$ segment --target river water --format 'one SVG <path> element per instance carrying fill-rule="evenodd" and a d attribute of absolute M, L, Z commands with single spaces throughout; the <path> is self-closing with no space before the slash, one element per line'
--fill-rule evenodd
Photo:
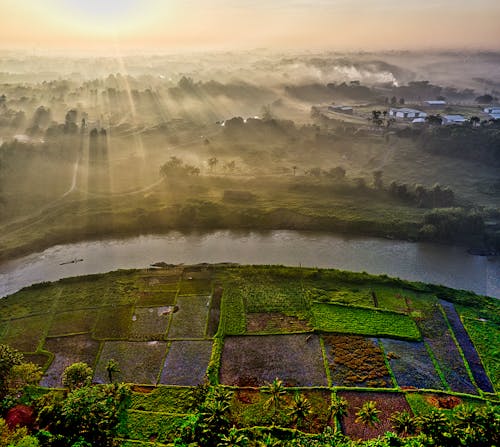
<path fill-rule="evenodd" d="M 119 240 L 94 241 L 54 246 L 42 252 L 29 255 L 0 265 L 0 296 L 5 296 L 34 283 L 57 280 L 65 277 L 106 272 L 122 268 L 141 268 L 159 261 L 175 264 L 231 262 L 246 264 L 280 264 L 292 266 L 326 267 L 394 276 L 406 279 L 446 285 L 450 287 L 469 290 L 500 298 L 500 260 L 469 255 L 464 248 L 372 238 L 354 237 L 322 233 L 287 231 L 257 232 L 214 231 L 209 233 L 187 234 L 172 232 L 165 235 L 148 235 Z M 83 258 L 82 262 L 64 265 L 60 263 Z"/>

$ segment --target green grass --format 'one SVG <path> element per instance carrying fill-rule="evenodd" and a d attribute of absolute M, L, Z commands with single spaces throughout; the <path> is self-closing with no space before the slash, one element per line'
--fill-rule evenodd
<path fill-rule="evenodd" d="M 186 416 L 174 414 L 145 412 L 133 410 L 129 410 L 124 418 L 121 422 L 118 431 L 118 435 L 123 438 L 149 442 L 157 441 L 163 443 L 173 442 L 178 432 L 184 421 Z"/>
<path fill-rule="evenodd" d="M 92 330 L 94 324 L 96 319 L 96 314 L 95 310 L 79 310 L 75 311 L 65 312 L 55 314 L 48 332 L 48 336 L 54 336 L 88 332 Z"/>
<path fill-rule="evenodd" d="M 224 335 L 240 335 L 245 333 L 246 329 L 245 307 L 243 297 L 236 288 L 235 284 L 224 289 L 221 305 L 221 326 Z"/>
<path fill-rule="evenodd" d="M 196 395 L 193 388 L 186 388 L 174 387 L 160 386 L 148 393 L 132 392 L 130 409 L 135 410 L 152 412 L 173 413 L 190 413 L 196 406 L 197 402 Z"/>
<path fill-rule="evenodd" d="M 316 303 L 312 306 L 313 324 L 316 329 L 321 331 L 363 335 L 370 336 L 393 337 L 411 340 L 419 340 L 421 336 L 415 323 L 412 319 L 405 315 L 381 310 L 341 305 L 333 304 Z"/>
<path fill-rule="evenodd" d="M 101 308 L 98 314 L 93 336 L 98 339 L 122 339 L 126 338 L 130 335 L 133 313 L 133 309 L 130 305 L 123 307 L 105 307 Z"/>

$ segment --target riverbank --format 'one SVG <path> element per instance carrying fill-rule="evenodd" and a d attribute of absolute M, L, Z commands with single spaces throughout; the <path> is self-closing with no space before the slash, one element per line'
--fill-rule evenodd
<path fill-rule="evenodd" d="M 186 199 L 181 202 L 170 199 L 165 201 L 165 193 L 160 191 L 138 200 L 119 198 L 86 200 L 82 197 L 61 202 L 26 220 L 3 225 L 0 240 L 0 262 L 26 255 L 55 245 L 113 238 L 125 238 L 148 234 L 165 234 L 171 231 L 215 231 L 222 230 L 271 231 L 282 230 L 315 231 L 354 236 L 380 237 L 394 240 L 427 241 L 469 247 L 482 246 L 484 235 L 465 232 L 447 238 L 441 234 L 429 234 L 425 219 L 429 211 L 403 205 L 381 196 L 376 200 L 369 195 L 365 197 L 352 196 L 330 198 L 327 203 L 324 198 L 309 195 L 286 199 L 280 198 L 261 200 L 251 204 L 239 203 L 227 203 L 200 195 L 199 199 Z"/>

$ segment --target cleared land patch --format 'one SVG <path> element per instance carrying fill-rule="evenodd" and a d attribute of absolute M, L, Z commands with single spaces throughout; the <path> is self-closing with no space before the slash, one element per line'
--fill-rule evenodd
<path fill-rule="evenodd" d="M 411 409 L 403 394 L 399 393 L 383 393 L 369 392 L 341 391 L 337 394 L 348 401 L 348 415 L 343 418 L 341 424 L 343 433 L 355 440 L 358 439 L 365 440 L 383 435 L 386 431 L 393 431 L 391 419 L 392 415 L 398 412 L 407 411 L 411 413 Z M 366 401 L 372 401 L 376 402 L 376 408 L 380 411 L 379 416 L 380 422 L 373 427 L 355 422 L 356 417 L 356 413 Z"/>
<path fill-rule="evenodd" d="M 338 386 L 391 388 L 392 386 L 390 375 L 385 363 L 382 351 L 375 341 L 370 339 L 359 336 L 343 335 L 328 335 L 323 336 L 328 364 L 333 385 Z"/>
<path fill-rule="evenodd" d="M 246 319 L 246 333 L 288 333 L 310 331 L 312 328 L 309 321 L 294 316 L 290 316 L 283 313 L 273 312 L 275 313 L 255 313 L 247 314 Z"/>
<path fill-rule="evenodd" d="M 446 313 L 447 318 L 458 342 L 461 348 L 465 358 L 470 368 L 475 381 L 479 388 L 484 391 L 492 393 L 494 390 L 492 385 L 485 371 L 480 358 L 452 303 L 444 301 L 440 301 L 440 303 Z"/>
<path fill-rule="evenodd" d="M 46 339 L 44 348 L 55 355 L 54 359 L 42 378 L 41 385 L 48 387 L 62 387 L 61 378 L 65 368 L 76 362 L 86 362 L 90 367 L 94 366 L 99 347 L 99 343 L 91 339 L 89 334 L 49 338 Z"/>
<path fill-rule="evenodd" d="M 438 307 L 434 307 L 424 312 L 423 318 L 418 320 L 419 327 L 435 358 L 443 374 L 445 379 L 452 391 L 476 394 L 477 392 L 468 375 L 467 370 L 442 314 Z"/>
<path fill-rule="evenodd" d="M 130 339 L 146 340 L 163 339 L 166 334 L 169 321 L 175 309 L 175 306 L 164 306 L 160 307 L 136 307 L 131 318 L 130 329 Z"/>
<path fill-rule="evenodd" d="M 297 334 L 297 335 L 243 336 L 237 337 L 227 337 L 224 342 L 220 375 L 221 383 L 238 386 L 262 386 L 278 377 L 288 386 L 327 386 L 327 382 L 319 339 L 316 335 Z"/>
<path fill-rule="evenodd" d="M 31 317 L 13 320 L 9 321 L 6 332 L 4 334 L 0 342 L 7 344 L 22 352 L 34 352 L 36 351 L 41 339 L 43 339 L 46 330 L 49 323 L 47 316 L 34 316 L 36 317 Z"/>
<path fill-rule="evenodd" d="M 50 336 L 57 336 L 80 333 L 90 332 L 92 329 L 96 319 L 96 310 L 78 310 L 76 311 L 64 312 L 55 314 L 52 321 L 48 334 Z"/>
<path fill-rule="evenodd" d="M 194 386 L 202 384 L 206 377 L 206 371 L 211 357 L 212 349 L 212 341 L 197 340 L 191 341 L 175 341 L 171 342 L 160 379 L 161 384 L 169 385 Z"/>
<path fill-rule="evenodd" d="M 162 363 L 167 349 L 167 343 L 158 341 L 142 342 L 116 341 L 110 341 L 104 343 L 95 372 L 94 381 L 98 383 L 108 383 L 109 379 L 106 369 L 106 364 L 110 359 L 114 359 L 119 365 L 120 373 L 115 373 L 115 380 L 129 383 L 152 384 L 156 384 L 162 367 Z"/>
<path fill-rule="evenodd" d="M 412 340 L 419 340 L 421 337 L 417 327 L 414 321 L 406 315 L 393 312 L 374 309 L 333 304 L 317 303 L 313 303 L 312 310 L 314 325 L 316 329 L 327 332 L 334 332 L 365 335 L 371 336 L 394 337 Z"/>
<path fill-rule="evenodd" d="M 133 306 L 121 306 L 119 307 L 104 307 L 100 309 L 97 318 L 97 320 L 93 334 L 95 338 L 104 340 L 109 339 L 125 339 L 129 337 L 131 328 L 133 313 Z"/>
<path fill-rule="evenodd" d="M 178 311 L 173 314 L 171 323 L 168 334 L 168 339 L 189 339 L 204 338 L 206 334 L 207 321 L 210 303 L 210 296 L 179 296 L 177 300 Z"/>
<path fill-rule="evenodd" d="M 399 387 L 412 387 L 426 389 L 444 389 L 444 385 L 439 378 L 439 376 L 423 342 L 412 342 L 390 339 L 380 339 Z"/>

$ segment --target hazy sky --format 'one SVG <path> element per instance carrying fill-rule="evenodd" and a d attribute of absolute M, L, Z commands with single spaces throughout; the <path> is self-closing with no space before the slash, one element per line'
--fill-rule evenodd
<path fill-rule="evenodd" d="M 173 50 L 184 49 L 221 49 L 266 47 L 271 48 L 324 48 L 344 50 L 439 48 L 471 48 L 500 49 L 500 0 L 230 0 L 0 0 L 0 46 L 4 48 L 106 50 L 118 46 L 124 50 L 141 48 Z"/>

